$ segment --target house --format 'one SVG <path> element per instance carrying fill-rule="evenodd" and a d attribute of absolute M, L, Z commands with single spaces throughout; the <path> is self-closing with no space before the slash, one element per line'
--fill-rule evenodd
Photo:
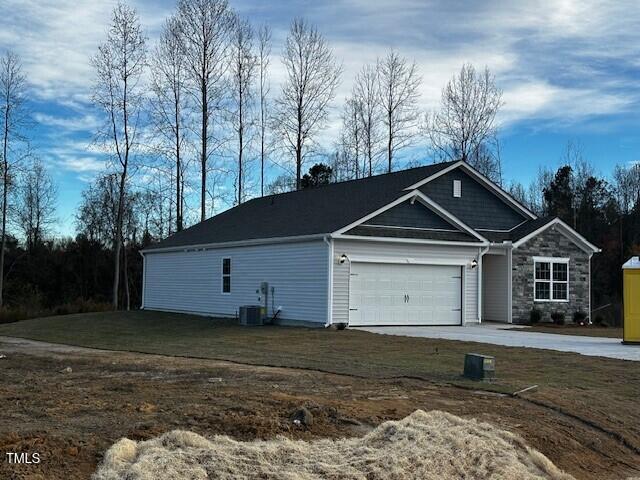
<path fill-rule="evenodd" d="M 539 308 L 547 319 L 553 311 L 562 311 L 569 317 L 576 311 L 590 312 L 590 259 L 599 249 L 558 218 L 540 218 L 462 160 L 437 164 L 293 192 L 253 199 L 182 231 L 144 250 L 143 309 L 184 312 L 216 316 L 235 316 L 242 305 L 261 304 L 278 322 L 319 326 L 342 323 L 352 326 L 375 325 L 473 325 L 484 320 L 512 323 L 526 322 L 533 307 Z"/>

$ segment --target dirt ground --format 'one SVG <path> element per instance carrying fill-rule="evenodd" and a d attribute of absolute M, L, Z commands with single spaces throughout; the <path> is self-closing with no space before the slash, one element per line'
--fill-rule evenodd
<path fill-rule="evenodd" d="M 226 434 L 238 440 L 267 439 L 280 435 L 298 439 L 361 435 L 383 421 L 401 418 L 419 408 L 425 410 L 439 409 L 464 417 L 475 417 L 519 434 L 561 468 L 578 478 L 591 479 L 624 478 L 640 475 L 640 450 L 636 444 L 623 441 L 615 430 L 606 432 L 590 424 L 609 425 L 613 423 L 603 411 L 584 412 L 583 405 L 574 405 L 580 419 L 521 398 L 507 396 L 476 390 L 409 379 L 376 380 L 290 368 L 259 367 L 226 362 L 92 350 L 43 344 L 26 340 L 0 340 L 0 352 L 7 356 L 0 360 L 0 397 L 3 403 L 0 420 L 0 479 L 88 479 L 105 451 L 114 441 L 124 436 L 137 440 L 146 439 L 177 428 L 188 429 L 203 435 Z M 5 452 L 40 453 L 41 463 L 33 465 L 10 465 Z M 291 421 L 293 413 L 303 405 L 313 414 L 311 427 L 298 426 Z M 547 391 L 531 395 L 530 400 L 560 399 L 562 391 Z M 566 411 L 571 406 L 559 401 Z"/>

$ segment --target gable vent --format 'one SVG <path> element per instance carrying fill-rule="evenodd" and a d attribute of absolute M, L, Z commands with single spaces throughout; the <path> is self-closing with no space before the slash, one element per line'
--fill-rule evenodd
<path fill-rule="evenodd" d="M 461 181 L 459 180 L 453 180 L 453 197 L 458 198 L 462 197 L 461 196 Z"/>

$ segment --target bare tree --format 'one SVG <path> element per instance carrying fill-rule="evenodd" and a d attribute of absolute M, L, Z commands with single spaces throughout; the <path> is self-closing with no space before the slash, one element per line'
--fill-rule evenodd
<path fill-rule="evenodd" d="M 245 176 L 247 172 L 245 170 L 248 159 L 246 152 L 251 141 L 252 131 L 255 125 L 254 113 L 252 109 L 255 92 L 256 71 L 258 66 L 258 61 L 254 52 L 254 32 L 248 21 L 237 16 L 236 17 L 231 43 L 231 63 L 230 68 L 232 88 L 231 97 L 232 110 L 231 115 L 231 124 L 237 143 L 237 164 L 236 201 L 238 205 L 243 202 L 246 188 Z"/>
<path fill-rule="evenodd" d="M 178 0 L 178 16 L 185 56 L 192 83 L 194 97 L 200 116 L 200 153 L 201 183 L 200 187 L 201 221 L 206 220 L 206 208 L 208 163 L 211 153 L 211 142 L 213 138 L 214 113 L 219 107 L 225 91 L 225 76 L 228 66 L 229 38 L 233 28 L 234 18 L 226 0 Z"/>
<path fill-rule="evenodd" d="M 421 81 L 415 62 L 410 63 L 396 52 L 391 50 L 383 59 L 379 59 L 377 64 L 379 85 L 378 89 L 379 101 L 382 112 L 382 121 L 386 131 L 387 141 L 387 171 L 391 173 L 393 160 L 397 152 L 413 143 L 418 134 L 419 115 L 417 104 L 419 97 L 419 88 Z"/>
<path fill-rule="evenodd" d="M 433 147 L 441 157 L 453 160 L 461 159 L 477 167 L 480 172 L 495 180 L 494 172 L 500 170 L 493 165 L 497 160 L 492 155 L 491 143 L 496 139 L 495 118 L 502 104 L 502 92 L 495 84 L 495 80 L 487 67 L 479 74 L 471 64 L 464 64 L 459 73 L 452 78 L 442 91 L 440 110 L 434 113 L 428 120 L 427 131 Z"/>
<path fill-rule="evenodd" d="M 121 252 L 124 202 L 132 163 L 138 144 L 137 136 L 142 113 L 143 89 L 141 82 L 146 60 L 145 38 L 136 11 L 121 2 L 114 8 L 111 26 L 108 31 L 106 42 L 100 46 L 93 62 L 97 77 L 94 89 L 93 101 L 102 111 L 105 118 L 105 126 L 98 134 L 98 139 L 114 160 L 114 164 L 118 177 L 118 186 L 116 220 L 113 242 L 114 255 L 113 308 L 118 309 Z"/>
<path fill-rule="evenodd" d="M 181 41 L 180 26 L 177 18 L 171 17 L 164 25 L 161 33 L 159 42 L 155 49 L 151 62 L 151 87 L 153 94 L 151 105 L 151 111 L 155 129 L 158 135 L 161 150 L 170 160 L 173 165 L 173 172 L 172 185 L 175 190 L 175 225 L 176 231 L 181 231 L 184 226 L 184 195 L 186 163 L 185 158 L 185 150 L 189 141 L 188 130 L 189 106 L 187 100 L 187 75 L 186 64 Z"/>
<path fill-rule="evenodd" d="M 521 204 L 526 206 L 532 210 L 529 205 L 526 191 L 522 183 L 515 181 L 511 181 L 508 186 L 507 191 L 511 196 Z"/>
<path fill-rule="evenodd" d="M 625 252 L 624 245 L 625 219 L 634 209 L 640 207 L 640 164 L 635 164 L 627 166 L 617 164 L 614 169 L 612 178 L 613 186 L 613 190 L 618 206 L 619 213 L 618 224 L 619 248 L 619 257 L 620 263 L 624 261 Z"/>
<path fill-rule="evenodd" d="M 12 170 L 19 156 L 16 150 L 16 145 L 22 138 L 21 131 L 25 124 L 26 118 L 25 102 L 26 98 L 26 83 L 19 58 L 13 52 L 6 52 L 0 59 L 0 107 L 2 138 L 1 176 L 2 180 L 2 223 L 0 243 L 0 308 L 3 304 L 4 270 L 6 242 L 6 232 L 8 220 L 8 209 L 9 196 L 14 175 Z"/>
<path fill-rule="evenodd" d="M 358 105 L 360 132 L 363 150 L 366 160 L 367 175 L 372 176 L 376 164 L 380 149 L 381 143 L 381 136 L 379 126 L 380 117 L 379 88 L 379 80 L 378 69 L 372 65 L 365 65 L 361 71 L 356 75 L 353 91 L 353 97 Z"/>
<path fill-rule="evenodd" d="M 120 193 L 120 175 L 115 172 L 98 177 L 82 194 L 82 200 L 76 216 L 76 224 L 78 231 L 91 240 L 107 246 L 120 229 L 122 247 L 120 253 L 122 257 L 123 267 L 119 273 L 123 276 L 125 306 L 128 311 L 130 307 L 130 296 L 128 252 L 128 245 L 135 243 L 139 220 L 138 216 L 139 212 L 145 213 L 149 211 L 148 205 L 156 205 L 157 197 L 142 196 L 139 192 L 133 193 L 126 191 L 122 197 Z"/>
<path fill-rule="evenodd" d="M 361 118 L 361 112 L 362 106 L 357 98 L 353 97 L 346 99 L 342 114 L 342 129 L 339 142 L 340 143 L 339 154 L 334 160 L 341 160 L 336 163 L 334 171 L 338 178 L 360 178 L 361 175 L 364 176 L 364 172 L 360 164 L 363 151 L 363 144 Z"/>
<path fill-rule="evenodd" d="M 544 191 L 552 181 L 554 177 L 554 173 L 547 167 L 539 167 L 536 177 L 530 182 L 528 189 L 526 193 L 527 197 L 527 205 L 535 214 L 541 216 L 546 215 L 549 209 L 544 195 Z"/>
<path fill-rule="evenodd" d="M 274 127 L 285 149 L 293 155 L 296 167 L 296 188 L 300 189 L 302 167 L 310 146 L 315 136 L 323 126 L 327 117 L 330 103 L 333 99 L 341 76 L 342 66 L 337 63 L 332 51 L 316 28 L 300 18 L 292 22 L 286 42 L 282 60 L 286 71 L 286 77 L 279 97 L 276 102 L 276 112 L 274 122 Z"/>
<path fill-rule="evenodd" d="M 272 35 L 270 27 L 266 24 L 261 26 L 258 32 L 258 64 L 259 88 L 260 110 L 259 126 L 260 134 L 260 174 L 261 196 L 264 196 L 265 188 L 265 166 L 267 155 L 267 127 L 269 122 L 268 99 L 270 88 L 268 73 L 270 60 L 272 40 Z"/>
<path fill-rule="evenodd" d="M 28 251 L 33 251 L 50 231 L 51 227 L 55 222 L 55 214 L 57 198 L 57 188 L 39 158 L 35 158 L 21 177 L 18 183 L 16 207 L 15 206 L 16 215 L 15 219 L 17 228 L 22 231 L 25 238 Z"/>

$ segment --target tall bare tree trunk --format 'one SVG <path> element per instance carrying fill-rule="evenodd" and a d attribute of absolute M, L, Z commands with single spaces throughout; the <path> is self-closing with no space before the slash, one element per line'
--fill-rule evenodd
<path fill-rule="evenodd" d="M 21 71 L 21 65 L 17 56 L 11 52 L 6 52 L 0 59 L 0 83 L 4 124 L 2 132 L 2 160 L 1 164 L 2 172 L 2 223 L 0 235 L 0 308 L 4 305 L 5 260 L 7 219 L 9 213 L 8 200 L 11 177 L 8 171 L 11 165 L 8 158 L 10 149 L 10 138 L 15 139 L 12 133 L 17 131 L 23 125 L 24 115 L 22 109 L 25 99 L 25 78 Z"/>
<path fill-rule="evenodd" d="M 8 152 L 9 124 L 9 106 L 8 102 L 5 106 L 5 126 L 3 134 L 3 153 L 2 166 L 3 172 L 2 213 L 2 226 L 0 244 L 0 307 L 4 306 L 4 294 L 3 296 L 4 280 L 5 248 L 6 248 L 6 225 L 8 194 L 8 163 L 7 156 Z"/>
<path fill-rule="evenodd" d="M 243 124 L 243 119 L 242 94 L 240 97 L 241 99 L 239 105 L 239 127 L 238 131 L 239 137 L 239 145 L 238 168 L 238 205 L 242 204 L 242 196 L 243 168 L 243 135 L 244 131 Z"/>
<path fill-rule="evenodd" d="M 129 311 L 131 302 L 130 295 L 130 290 L 128 270 L 127 248 L 126 243 L 122 239 L 123 247 L 123 278 L 125 289 L 125 294 L 126 310 Z"/>
<path fill-rule="evenodd" d="M 388 158 L 388 173 L 391 173 L 392 169 L 392 152 L 393 144 L 392 121 L 392 116 L 390 113 L 388 117 L 389 118 L 388 123 L 389 121 L 388 130 L 388 142 L 387 146 Z"/>
<path fill-rule="evenodd" d="M 202 118 L 201 133 L 202 137 L 201 142 L 201 221 L 206 220 L 206 192 L 207 170 L 207 143 L 208 121 L 208 109 L 206 84 L 202 83 L 201 86 L 202 112 Z M 203 68 L 203 70 L 203 76 L 205 73 Z"/>
<path fill-rule="evenodd" d="M 179 100 L 176 96 L 175 110 L 174 108 L 175 115 L 176 135 L 175 134 L 176 150 L 176 231 L 180 232 L 183 228 L 182 205 L 181 178 L 181 162 L 180 139 L 180 130 L 179 107 Z"/>
<path fill-rule="evenodd" d="M 123 172 L 120 176 L 117 213 L 116 220 L 116 230 L 114 240 L 114 273 L 113 280 L 112 303 L 114 310 L 117 310 L 119 306 L 119 291 L 120 269 L 120 256 L 122 244 L 122 228 L 126 180 L 127 171 L 126 160 Z M 125 159 L 127 155 L 125 152 Z"/>

